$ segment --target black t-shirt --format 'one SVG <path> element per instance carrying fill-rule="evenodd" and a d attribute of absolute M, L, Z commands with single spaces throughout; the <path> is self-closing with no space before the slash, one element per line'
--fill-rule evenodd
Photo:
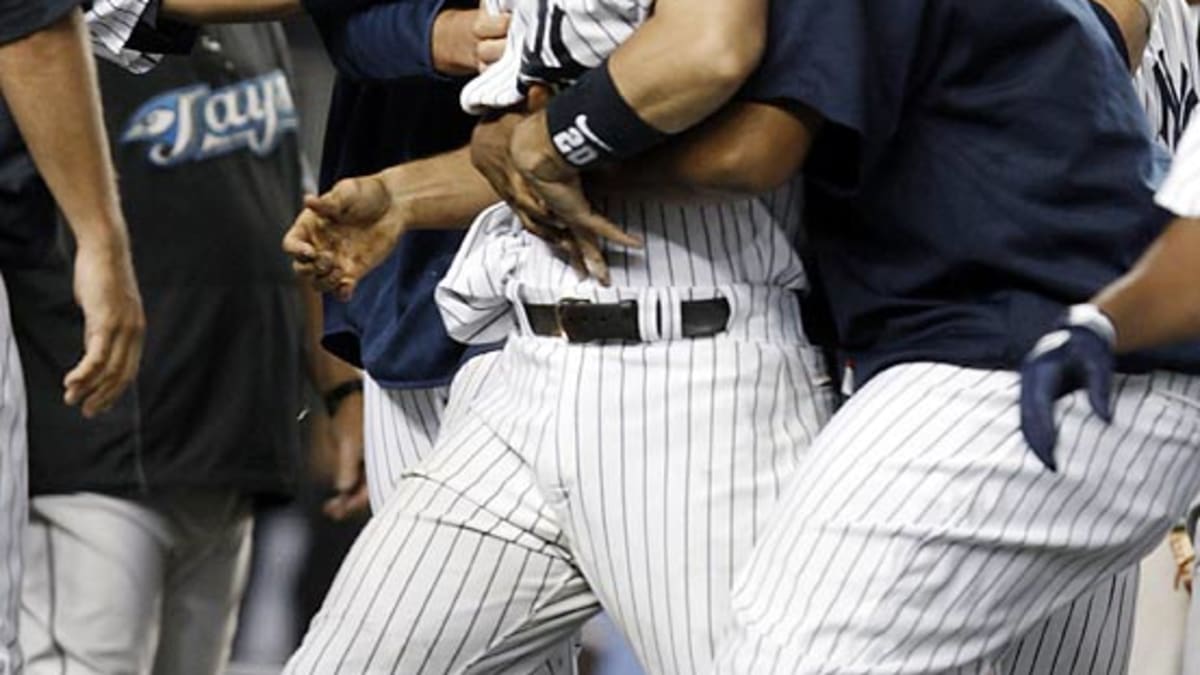
<path fill-rule="evenodd" d="M 298 210 L 303 190 L 295 108 L 289 86 L 286 46 L 278 26 L 240 25 L 204 30 L 190 57 L 168 57 L 151 73 L 135 77 L 106 64 L 99 65 L 105 112 L 148 323 L 146 347 L 137 386 L 113 411 L 93 422 L 61 404 L 61 378 L 80 355 L 81 317 L 71 298 L 69 253 L 56 246 L 36 268 L 8 273 L 15 328 L 25 367 L 30 401 L 30 484 L 33 493 L 91 490 L 133 494 L 178 486 L 239 488 L 252 494 L 284 494 L 292 483 L 299 442 L 296 418 L 301 408 L 301 319 L 296 284 L 278 242 Z"/>

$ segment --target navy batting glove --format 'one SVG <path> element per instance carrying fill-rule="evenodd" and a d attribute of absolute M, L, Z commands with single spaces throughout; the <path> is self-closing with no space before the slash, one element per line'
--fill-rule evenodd
<path fill-rule="evenodd" d="M 1042 337 L 1026 357 L 1021 368 L 1021 391 L 1020 408 L 1022 433 L 1039 460 L 1051 471 L 1058 471 L 1054 453 L 1057 437 L 1054 415 L 1055 404 L 1058 399 L 1074 391 L 1086 388 L 1090 404 L 1095 414 L 1107 423 L 1112 419 L 1110 395 L 1114 357 L 1115 330 L 1110 320 L 1094 305 L 1079 305 L 1071 308 L 1058 328 Z"/>

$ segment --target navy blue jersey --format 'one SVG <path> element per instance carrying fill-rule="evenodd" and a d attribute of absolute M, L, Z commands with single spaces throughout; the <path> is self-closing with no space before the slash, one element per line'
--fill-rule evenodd
<path fill-rule="evenodd" d="M 902 362 L 933 361 L 988 368 L 1013 368 L 1066 306 L 1084 301 L 1127 270 L 1165 226 L 1167 216 L 1153 205 L 1154 156 L 1148 129 L 1124 63 L 1092 9 L 1082 0 L 1024 0 L 1018 9 L 1000 0 L 796 0 L 772 3 L 771 42 L 764 64 L 744 93 L 749 98 L 802 103 L 827 118 L 805 168 L 810 184 L 808 214 L 814 270 L 827 292 L 837 343 L 854 363 L 860 383 L 886 366 Z M 1123 370 L 1161 367 L 1200 372 L 1200 353 L 1194 345 L 1126 358 Z"/>
<path fill-rule="evenodd" d="M 380 61 L 375 68 L 393 68 L 389 75 L 410 77 L 387 82 L 362 81 L 340 73 L 332 98 L 321 168 L 321 188 L 328 189 L 339 178 L 369 174 L 397 163 L 461 147 L 468 141 L 473 120 L 462 112 L 457 101 L 462 82 L 437 81 L 428 54 L 430 40 L 426 31 L 379 31 L 378 27 L 396 22 L 317 16 L 318 25 L 335 62 L 341 67 L 357 58 L 368 60 L 353 72 L 358 73 L 370 66 L 371 57 Z M 406 235 L 385 262 L 362 280 L 349 304 L 326 297 L 324 346 L 338 356 L 364 368 L 378 381 L 388 388 L 410 388 L 446 385 L 465 355 L 465 348 L 448 337 L 432 295 L 462 241 L 462 232 L 414 232 Z M 406 0 L 382 4 L 369 12 L 391 12 L 398 17 L 423 12 L 431 16 L 441 9 L 441 0 Z M 415 21 L 421 28 L 431 29 L 432 19 Z M 373 56 L 377 51 L 390 55 L 388 62 Z"/>

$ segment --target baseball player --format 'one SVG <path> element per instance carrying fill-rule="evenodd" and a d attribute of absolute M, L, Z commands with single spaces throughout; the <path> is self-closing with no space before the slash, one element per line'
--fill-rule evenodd
<path fill-rule="evenodd" d="M 1128 616 L 1128 605 L 1134 589 L 1123 580 L 1106 588 L 1085 606 L 1063 612 L 1030 637 L 1019 660 L 1014 665 L 1013 673 L 1063 672 L 1063 663 L 1073 659 L 1080 662 L 1074 673 L 1122 672 L 1124 661 L 1120 656 L 1124 650 L 1118 646 L 1128 639 L 1129 624 L 1120 622 L 1120 616 Z M 437 182 L 429 177 L 437 173 L 434 163 L 427 163 L 418 170 L 407 172 L 402 166 L 389 177 L 389 172 L 358 187 L 338 186 L 346 192 L 379 192 L 379 183 L 390 183 L 397 198 L 403 200 L 406 188 L 411 191 L 414 182 L 425 176 L 425 182 L 416 190 L 428 192 L 429 185 Z M 496 261 L 506 257 L 506 245 L 511 243 L 519 250 L 519 238 L 510 231 L 502 233 L 494 247 L 478 242 L 487 240 L 488 234 L 478 227 L 469 240 L 471 246 L 479 246 L 475 259 L 468 255 L 456 269 L 490 269 L 497 272 Z M 338 631 L 337 627 L 314 625 L 314 633 L 325 637 L 324 647 L 330 652 L 337 652 L 346 639 L 333 637 Z M 366 221 L 389 218 L 389 200 L 381 197 L 379 206 L 366 209 L 371 215 L 361 217 Z M 451 313 L 470 312 L 472 306 L 478 307 L 474 297 L 463 303 L 455 303 L 451 296 Z M 348 589 L 344 586 L 332 593 L 330 603 L 338 602 L 342 608 L 354 602 L 334 598 Z M 380 553 L 377 564 L 357 560 L 357 566 L 382 565 L 385 559 L 391 562 L 388 552 Z M 315 663 L 320 656 L 313 656 L 312 637 L 307 652 L 303 650 L 297 658 L 306 657 Z M 335 611 L 346 613 L 340 619 L 358 615 L 358 608 L 339 609 Z M 650 660 L 648 664 L 655 672 L 664 668 L 663 662 Z M 459 290 L 472 287 L 472 279 L 459 279 Z M 485 314 L 479 318 L 478 324 L 483 326 L 496 317 Z M 378 548 L 385 537 L 376 533 L 367 535 L 373 538 Z M 343 203 L 329 210 L 331 215 L 348 207 Z M 1074 655 L 1085 652 L 1090 656 L 1084 661 Z M 385 658 L 376 668 L 385 668 L 388 662 Z M 489 281 L 484 277 L 480 286 L 485 287 Z M 461 298 L 470 295 L 469 291 L 456 297 Z M 484 265 L 474 264 L 481 257 Z M 394 611 L 403 612 L 405 607 L 398 607 Z M 412 207 L 397 209 L 403 213 Z M 515 21 L 522 21 L 519 11 Z M 434 201 L 430 195 L 426 195 L 427 201 Z M 400 527 L 396 532 L 404 532 L 406 528 Z M 398 178 L 403 173 L 409 180 Z M 644 649 L 646 637 L 642 634 Z"/>
<path fill-rule="evenodd" d="M 1035 0 L 1014 14 L 1005 2 L 963 0 L 904 4 L 795 2 L 777 6 L 771 25 L 781 32 L 751 92 L 792 101 L 821 115 L 827 124 L 808 158 L 810 237 L 857 392 L 822 432 L 780 504 L 778 518 L 763 538 L 734 590 L 734 629 L 720 650 L 718 673 L 972 673 L 1006 671 L 1022 657 L 1017 639 L 1099 580 L 1138 561 L 1195 492 L 1197 467 L 1191 459 L 1197 381 L 1181 373 L 1200 369 L 1196 348 L 1145 353 L 1121 364 L 1123 370 L 1150 374 L 1121 376 L 1113 424 L 1105 425 L 1075 399 L 1063 411 L 1063 443 L 1052 473 L 1027 449 L 1019 431 L 1017 365 L 1047 323 L 1127 270 L 1133 256 L 1164 227 L 1151 208 L 1152 145 L 1125 70 L 1095 14 L 1082 2 Z M 1070 324 L 1092 324 L 1095 314 L 1072 311 Z"/>
<path fill-rule="evenodd" d="M 461 373 L 450 396 L 470 409 L 448 417 L 432 459 L 411 470 L 386 508 L 372 520 L 287 672 L 526 672 L 603 603 L 651 672 L 705 673 L 725 621 L 730 578 L 770 514 L 774 497 L 832 406 L 828 383 L 802 333 L 796 292 L 804 288 L 804 272 L 791 243 L 798 225 L 799 187 L 791 181 L 767 196 L 710 203 L 607 195 L 604 212 L 638 234 L 642 248 L 611 251 L 611 287 L 580 276 L 545 243 L 522 232 L 520 221 L 504 205 L 489 209 L 474 225 L 440 292 L 448 327 L 456 337 L 487 341 L 512 334 L 502 353 L 473 360 L 489 368 Z M 647 2 L 517 2 L 506 56 L 463 92 L 470 108 L 502 109 L 521 102 L 523 84 L 563 84 L 598 64 L 643 22 L 676 21 L 695 5 L 659 1 L 650 20 Z M 729 16 L 733 3 L 713 3 L 703 14 L 730 18 L 729 30 L 761 21 L 753 12 Z M 471 377 L 482 379 L 473 395 Z"/>

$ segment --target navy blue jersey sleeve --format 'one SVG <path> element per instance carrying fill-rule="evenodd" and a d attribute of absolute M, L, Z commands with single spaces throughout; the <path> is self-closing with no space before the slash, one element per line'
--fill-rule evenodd
<path fill-rule="evenodd" d="M 814 109 L 827 120 L 864 134 L 885 131 L 896 126 L 904 97 L 913 85 L 918 51 L 931 13 L 927 0 L 898 0 L 886 3 L 875 0 L 776 0 L 771 3 L 768 46 L 761 66 L 743 91 L 744 98 L 798 103 Z"/>
<path fill-rule="evenodd" d="M 0 44 L 11 42 L 47 27 L 81 4 L 80 0 L 0 0 Z"/>
<path fill-rule="evenodd" d="M 335 16 L 343 16 L 360 11 L 380 2 L 382 0 L 302 0 L 302 4 L 306 12 L 315 18 Z"/>
<path fill-rule="evenodd" d="M 367 7 L 351 14 L 314 16 L 331 60 L 342 75 L 357 80 L 393 80 L 418 77 L 437 77 L 433 64 L 431 50 L 433 23 L 445 4 L 445 0 L 393 0 Z"/>

